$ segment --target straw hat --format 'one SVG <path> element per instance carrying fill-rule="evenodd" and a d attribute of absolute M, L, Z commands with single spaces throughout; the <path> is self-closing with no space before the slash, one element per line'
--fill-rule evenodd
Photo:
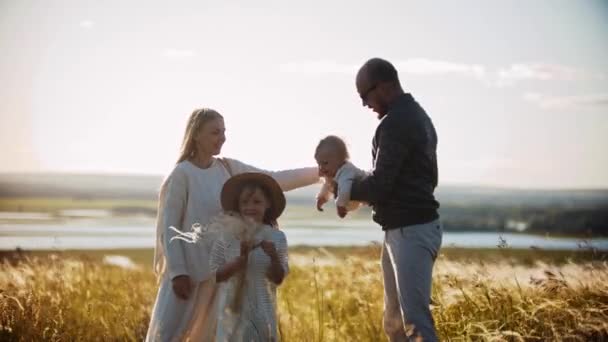
<path fill-rule="evenodd" d="M 253 172 L 239 174 L 232 177 L 224 184 L 221 194 L 221 204 L 223 209 L 227 211 L 238 211 L 238 197 L 243 185 L 251 183 L 259 184 L 263 187 L 267 189 L 270 196 L 271 207 L 270 210 L 270 219 L 275 220 L 281 215 L 285 208 L 286 204 L 286 200 L 282 190 L 277 182 L 270 176 L 262 173 Z"/>

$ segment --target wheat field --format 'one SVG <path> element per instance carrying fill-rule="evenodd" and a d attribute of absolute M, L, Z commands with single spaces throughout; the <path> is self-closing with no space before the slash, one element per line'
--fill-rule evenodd
<path fill-rule="evenodd" d="M 441 341 L 608 341 L 608 266 L 603 255 L 589 254 L 581 258 L 579 253 L 569 255 L 535 251 L 489 251 L 481 253 L 459 250 L 441 254 L 435 266 L 432 311 Z M 110 256 L 116 252 L 90 254 L 70 253 L 5 253 L 0 268 L 0 341 L 140 341 L 144 338 L 156 290 L 156 282 L 148 264 L 138 263 L 138 257 Z M 279 291 L 278 299 L 280 330 L 283 341 L 386 341 L 382 328 L 382 280 L 379 261 L 379 247 L 334 249 L 302 248 L 290 251 L 291 272 Z"/>

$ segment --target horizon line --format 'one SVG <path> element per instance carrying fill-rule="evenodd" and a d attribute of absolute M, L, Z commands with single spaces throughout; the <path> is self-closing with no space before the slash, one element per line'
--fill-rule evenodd
<path fill-rule="evenodd" d="M 516 186 L 476 183 L 461 183 L 455 182 L 441 183 L 435 188 L 438 189 L 443 186 L 447 187 L 472 188 L 484 189 L 501 190 L 532 191 L 608 191 L 608 186 L 593 186 L 571 187 L 536 187 Z M 153 177 L 162 179 L 166 176 L 158 173 L 146 173 L 124 172 L 101 172 L 59 171 L 0 171 L 0 176 L 13 175 L 38 175 L 42 174 L 51 175 L 78 176 L 96 176 L 101 177 L 106 176 L 139 177 Z M 314 184 L 308 185 L 313 187 Z"/>

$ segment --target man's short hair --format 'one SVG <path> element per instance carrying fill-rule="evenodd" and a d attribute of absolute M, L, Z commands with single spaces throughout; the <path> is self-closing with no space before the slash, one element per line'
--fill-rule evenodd
<path fill-rule="evenodd" d="M 364 67 L 366 70 L 369 81 L 372 84 L 376 84 L 382 82 L 399 83 L 398 73 L 394 66 L 389 62 L 383 59 L 379 58 L 372 58 L 365 63 Z"/>

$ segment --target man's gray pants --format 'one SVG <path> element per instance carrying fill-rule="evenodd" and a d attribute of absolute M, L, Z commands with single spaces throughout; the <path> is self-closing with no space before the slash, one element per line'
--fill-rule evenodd
<path fill-rule="evenodd" d="M 429 223 L 407 226 L 386 231 L 382 252 L 382 267 L 384 279 L 384 312 L 383 323 L 385 332 L 388 336 L 390 341 L 405 341 L 412 340 L 418 335 L 422 337 L 424 341 L 438 341 L 430 308 L 432 273 L 434 263 L 441 245 L 442 237 L 442 228 L 439 219 Z"/>

